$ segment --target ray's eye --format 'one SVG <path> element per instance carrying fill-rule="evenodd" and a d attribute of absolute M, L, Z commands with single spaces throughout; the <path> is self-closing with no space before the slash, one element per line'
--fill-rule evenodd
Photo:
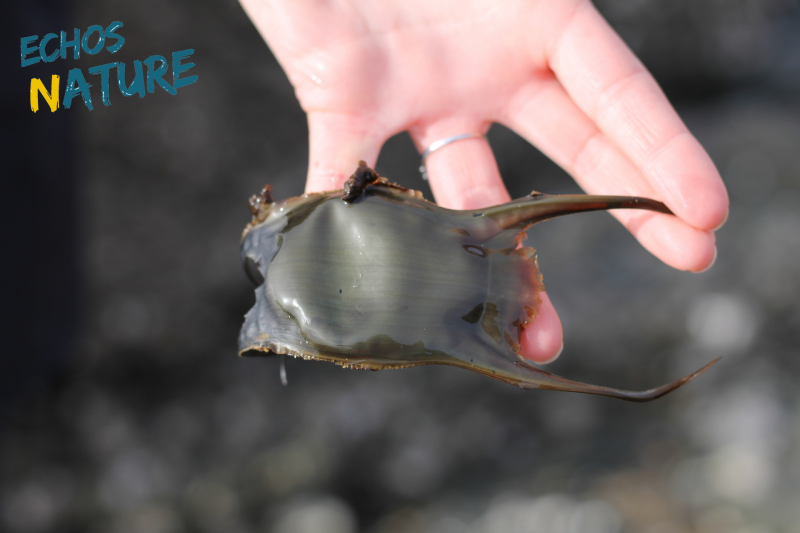
<path fill-rule="evenodd" d="M 253 283 L 257 286 L 263 285 L 265 279 L 259 270 L 260 264 L 249 256 L 244 259 L 244 268 L 247 275 Z"/>

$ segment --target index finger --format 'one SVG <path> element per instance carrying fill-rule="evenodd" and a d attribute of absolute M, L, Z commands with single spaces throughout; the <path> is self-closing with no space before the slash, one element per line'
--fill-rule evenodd
<path fill-rule="evenodd" d="M 728 197 L 720 176 L 709 156 L 686 127 L 655 80 L 590 2 L 580 2 L 572 15 L 552 37 L 547 53 L 551 68 L 574 102 L 621 151 L 634 163 L 673 212 L 692 226 L 702 230 L 713 230 L 722 225 L 727 217 Z"/>

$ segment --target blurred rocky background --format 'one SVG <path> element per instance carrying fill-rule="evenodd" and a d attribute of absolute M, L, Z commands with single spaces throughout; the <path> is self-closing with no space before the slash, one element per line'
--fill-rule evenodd
<path fill-rule="evenodd" d="M 550 370 L 570 377 L 623 388 L 642 389 L 664 383 L 721 355 L 724 359 L 700 379 L 659 401 L 639 406 L 605 398 L 518 389 L 469 372 L 443 366 L 379 372 L 348 371 L 329 364 L 288 360 L 288 387 L 280 385 L 277 358 L 241 359 L 235 354 L 238 328 L 255 297 L 237 255 L 240 233 L 249 218 L 246 199 L 269 181 L 278 199 L 302 192 L 307 156 L 307 129 L 288 80 L 235 0 L 136 2 L 81 0 L 74 2 L 75 27 L 123 21 L 126 44 L 113 60 L 126 62 L 193 47 L 198 82 L 170 96 L 162 92 L 127 99 L 112 91 L 110 107 L 61 109 L 75 121 L 80 326 L 76 354 L 66 368 L 42 373 L 6 404 L 0 439 L 0 530 L 12 532 L 212 533 L 800 533 L 800 141 L 800 3 L 796 0 L 605 0 L 597 5 L 654 74 L 720 169 L 733 199 L 729 222 L 718 234 L 717 264 L 705 274 L 677 273 L 650 256 L 607 213 L 588 214 L 549 221 L 530 232 L 550 294 L 564 322 L 566 349 Z M 510 131 L 495 126 L 489 137 L 513 197 L 537 190 L 552 193 L 577 192 L 571 178 Z M 417 173 L 418 156 L 406 134 L 389 140 L 376 166 L 381 174 L 431 195 Z M 7 350 L 3 359 L 28 358 L 28 352 Z"/>

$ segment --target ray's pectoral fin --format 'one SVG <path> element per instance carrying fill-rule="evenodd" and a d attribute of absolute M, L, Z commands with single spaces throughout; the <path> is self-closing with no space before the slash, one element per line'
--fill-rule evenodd
<path fill-rule="evenodd" d="M 530 364 L 520 361 L 513 362 L 517 367 L 526 372 L 515 372 L 515 377 L 520 379 L 519 385 L 524 388 L 526 384 L 534 388 L 582 393 L 606 396 L 634 402 L 646 402 L 659 398 L 689 382 L 704 372 L 721 359 L 718 357 L 697 371 L 662 386 L 644 391 L 628 391 L 607 387 L 592 385 L 570 380 L 550 373 Z"/>

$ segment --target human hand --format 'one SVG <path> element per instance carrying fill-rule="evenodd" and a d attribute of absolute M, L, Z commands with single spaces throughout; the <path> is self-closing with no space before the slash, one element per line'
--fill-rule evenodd
<path fill-rule="evenodd" d="M 726 221 L 728 205 L 727 192 L 712 161 L 672 108 L 656 82 L 588 0 L 438 1 L 424 0 L 340 1 L 285 0 L 240 0 L 283 67 L 309 120 L 310 154 L 306 192 L 340 189 L 361 158 L 373 167 L 386 139 L 407 129 L 420 152 L 437 140 L 464 133 L 485 133 L 494 121 L 515 130 L 571 174 L 588 194 L 643 196 L 663 201 L 677 216 L 629 210 L 611 212 L 648 250 L 674 268 L 699 272 L 711 267 L 716 256 L 714 230 Z M 485 138 L 470 138 L 433 152 L 426 161 L 432 191 L 439 205 L 456 209 L 473 209 L 506 202 L 510 198 L 500 176 L 494 156 Z M 542 303 L 538 318 L 525 329 L 521 341 L 523 357 L 545 363 L 560 354 L 563 336 L 560 321 L 546 293 L 541 293 Z"/>

